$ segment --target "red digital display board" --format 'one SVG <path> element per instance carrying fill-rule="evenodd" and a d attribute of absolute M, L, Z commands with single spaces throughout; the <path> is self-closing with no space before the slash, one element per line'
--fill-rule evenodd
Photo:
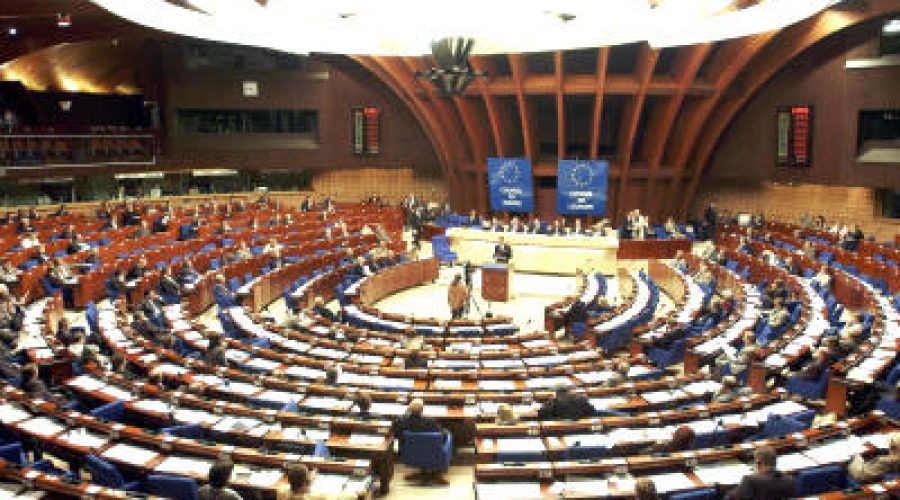
<path fill-rule="evenodd" d="M 776 113 L 777 121 L 776 161 L 778 166 L 795 166 L 810 167 L 812 156 L 811 152 L 812 144 L 812 108 L 808 106 L 790 106 L 788 107 L 779 107 Z"/>
<path fill-rule="evenodd" d="M 352 139 L 354 154 L 361 155 L 377 155 L 380 151 L 380 110 L 376 107 L 366 106 L 352 109 L 352 125 L 353 135 Z"/>

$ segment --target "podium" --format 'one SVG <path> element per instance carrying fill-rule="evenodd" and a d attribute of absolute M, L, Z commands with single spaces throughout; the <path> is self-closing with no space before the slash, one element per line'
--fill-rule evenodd
<path fill-rule="evenodd" d="M 509 300 L 510 279 L 510 273 L 509 266 L 502 264 L 490 264 L 481 266 L 482 273 L 481 282 L 482 296 L 485 301 L 506 302 Z"/>

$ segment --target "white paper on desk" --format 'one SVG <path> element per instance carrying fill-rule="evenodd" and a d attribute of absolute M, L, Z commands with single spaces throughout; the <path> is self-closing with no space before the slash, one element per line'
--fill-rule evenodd
<path fill-rule="evenodd" d="M 726 485 L 735 485 L 739 483 L 744 476 L 752 473 L 753 469 L 748 465 L 737 460 L 732 460 L 723 462 L 706 465 L 695 466 L 693 470 L 696 475 L 704 484 L 709 485 L 719 484 Z"/>
<path fill-rule="evenodd" d="M 483 368 L 494 369 L 524 368 L 524 365 L 522 361 L 518 359 L 513 360 L 507 359 L 497 359 L 493 360 L 481 360 Z"/>
<path fill-rule="evenodd" d="M 515 381 L 509 380 L 479 380 L 478 384 L 481 390 L 490 391 L 510 391 L 515 389 Z"/>
<path fill-rule="evenodd" d="M 223 379 L 219 377 L 214 375 L 204 374 L 193 374 L 192 377 L 192 381 L 201 383 L 207 386 L 217 386 L 223 383 Z"/>
<path fill-rule="evenodd" d="M 253 358 L 243 364 L 248 367 L 255 368 L 259 370 L 268 371 L 270 372 L 279 367 L 281 363 L 275 361 L 262 358 Z"/>
<path fill-rule="evenodd" d="M 300 404 L 301 407 L 318 409 L 322 410 L 345 409 L 352 405 L 352 401 L 342 400 L 331 397 L 312 396 L 303 400 Z"/>
<path fill-rule="evenodd" d="M 785 472 L 791 472 L 819 465 L 814 461 L 801 453 L 791 453 L 789 454 L 781 455 L 777 457 L 777 463 L 776 467 L 778 471 Z"/>
<path fill-rule="evenodd" d="M 227 384 L 221 384 L 215 388 L 220 391 L 239 395 L 248 396 L 255 394 L 261 390 L 257 385 L 241 382 L 231 382 Z"/>
<path fill-rule="evenodd" d="M 102 388 L 99 391 L 117 400 L 126 401 L 130 401 L 135 398 L 131 393 L 122 389 L 121 388 L 109 385 L 107 385 Z"/>
<path fill-rule="evenodd" d="M 890 439 L 890 433 L 878 433 L 865 436 L 861 438 L 863 442 L 866 442 L 877 448 L 881 450 L 885 450 L 889 449 Z"/>
<path fill-rule="evenodd" d="M 380 365 L 384 360 L 383 356 L 375 355 L 366 355 L 357 353 L 351 356 L 350 360 L 356 363 L 363 364 Z"/>
<path fill-rule="evenodd" d="M 611 408 L 615 406 L 621 406 L 627 403 L 627 398 L 619 396 L 613 396 L 615 397 L 601 398 L 593 398 L 589 400 L 590 404 L 597 410 L 607 409 Z"/>
<path fill-rule="evenodd" d="M 338 474 L 317 474 L 314 480 L 310 486 L 310 493 L 320 495 L 333 495 L 343 491 L 346 485 L 348 478 L 347 476 Z"/>
<path fill-rule="evenodd" d="M 166 473 L 187 474 L 196 475 L 202 478 L 206 478 L 212 465 L 212 461 L 200 458 L 171 456 L 161 462 L 154 470 L 157 472 Z"/>
<path fill-rule="evenodd" d="M 46 437 L 53 436 L 66 429 L 66 427 L 47 417 L 42 416 L 33 419 L 17 423 L 17 427 L 31 433 Z"/>
<path fill-rule="evenodd" d="M 535 389 L 548 388 L 546 389 L 561 387 L 572 387 L 574 384 L 570 378 L 563 376 L 557 377 L 550 377 L 532 378 L 525 381 L 526 388 Z"/>
<path fill-rule="evenodd" d="M 438 379 L 433 382 L 433 388 L 440 390 L 456 390 L 462 388 L 462 381 L 458 379 Z"/>
<path fill-rule="evenodd" d="M 611 494 L 607 480 L 576 480 L 564 482 L 553 482 L 550 487 L 550 492 L 555 495 L 562 495 L 558 498 L 567 498 L 567 495 L 576 496 L 584 495 L 594 498 L 609 496 Z"/>
<path fill-rule="evenodd" d="M 406 411 L 406 405 L 395 403 L 379 403 L 372 403 L 370 410 L 373 413 L 381 415 L 387 415 L 396 416 L 403 415 Z"/>
<path fill-rule="evenodd" d="M 712 380 L 701 381 L 688 384 L 683 387 L 683 390 L 688 393 L 695 396 L 700 396 L 706 394 L 714 393 L 720 389 L 722 383 Z"/>
<path fill-rule="evenodd" d="M 349 439 L 349 444 L 353 445 L 372 446 L 382 445 L 385 441 L 385 436 L 352 433 Z"/>
<path fill-rule="evenodd" d="M 480 482 L 475 484 L 476 490 L 476 497 L 480 500 L 542 500 L 545 498 L 541 491 L 541 484 L 536 482 L 518 482 L 496 483 L 482 483 Z"/>
<path fill-rule="evenodd" d="M 0 421 L 4 424 L 10 424 L 32 417 L 29 412 L 11 404 L 0 404 Z"/>
<path fill-rule="evenodd" d="M 283 475 L 282 471 L 275 469 L 251 468 L 239 464 L 234 466 L 234 477 L 238 480 L 254 486 L 263 487 L 274 487 L 280 481 Z"/>
<path fill-rule="evenodd" d="M 697 486 L 686 474 L 678 472 L 674 473 L 667 473 L 648 476 L 655 484 L 659 493 L 665 493 L 669 492 L 696 488 Z"/>
<path fill-rule="evenodd" d="M 60 436 L 61 439 L 75 446 L 86 447 L 93 449 L 98 449 L 106 445 L 110 440 L 104 436 L 87 431 L 87 429 L 82 428 L 80 429 L 73 429 Z"/>
<path fill-rule="evenodd" d="M 103 457 L 114 460 L 137 466 L 143 466 L 160 455 L 154 450 L 131 445 L 129 444 L 121 443 L 114 445 L 103 453 Z"/>
<path fill-rule="evenodd" d="M 275 402 L 285 404 L 291 401 L 296 401 L 301 398 L 296 394 L 283 391 L 271 390 L 267 390 L 256 396 L 257 399 L 270 402 Z"/>
<path fill-rule="evenodd" d="M 166 374 L 177 376 L 182 375 L 188 372 L 188 369 L 183 367 L 171 364 L 161 364 L 156 366 L 153 370 L 155 373 Z"/>
<path fill-rule="evenodd" d="M 144 399 L 140 400 L 132 401 L 132 405 L 140 410 L 157 413 L 169 413 L 172 409 L 171 404 L 164 401 L 153 399 Z"/>
<path fill-rule="evenodd" d="M 72 379 L 68 383 L 69 386 L 80 388 L 86 391 L 96 391 L 103 387 L 105 383 L 89 375 L 81 375 Z"/>
<path fill-rule="evenodd" d="M 308 379 L 319 379 L 324 378 L 325 374 L 324 370 L 315 369 L 304 366 L 295 366 L 297 365 L 286 368 L 284 372 L 287 375 L 292 377 Z"/>
<path fill-rule="evenodd" d="M 308 351 L 310 355 L 324 357 L 331 359 L 341 360 L 349 356 L 348 352 L 341 350 L 334 349 L 322 347 L 316 347 Z"/>
<path fill-rule="evenodd" d="M 614 445 L 606 435 L 600 434 L 578 434 L 574 435 L 565 435 L 561 437 L 567 447 L 574 447 L 578 446 L 583 447 L 611 447 Z"/>
<path fill-rule="evenodd" d="M 262 422 L 256 419 L 245 417 L 226 416 L 214 425 L 212 429 L 219 432 L 245 432 L 251 429 L 258 427 Z"/>
<path fill-rule="evenodd" d="M 181 423 L 189 423 L 212 424 L 218 421 L 221 417 L 202 410 L 198 410 L 183 408 L 174 410 L 173 419 Z"/>
<path fill-rule="evenodd" d="M 647 392 L 640 394 L 644 399 L 650 403 L 656 404 L 668 402 L 685 396 L 686 394 L 680 390 L 673 390 L 669 391 L 666 390 L 662 391 Z"/>
<path fill-rule="evenodd" d="M 448 408 L 444 405 L 432 405 L 430 404 L 425 406 L 423 413 L 427 416 L 434 417 L 445 417 L 448 412 Z"/>
<path fill-rule="evenodd" d="M 812 447 L 802 452 L 806 456 L 821 465 L 846 462 L 855 455 L 864 452 L 865 448 L 860 438 L 855 436 L 851 436 L 847 438 Z"/>
<path fill-rule="evenodd" d="M 500 438 L 496 439 L 496 447 L 499 452 L 540 452 L 546 449 L 541 438 L 534 437 L 536 438 Z"/>

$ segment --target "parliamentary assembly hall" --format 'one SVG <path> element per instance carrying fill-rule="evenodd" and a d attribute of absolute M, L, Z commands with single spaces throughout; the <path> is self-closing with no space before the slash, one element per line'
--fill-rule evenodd
<path fill-rule="evenodd" d="M 392 0 L 0 0 L 0 500 L 166 498 L 181 500 L 654 500 L 900 499 L 900 0 L 457 0 L 451 3 Z"/>

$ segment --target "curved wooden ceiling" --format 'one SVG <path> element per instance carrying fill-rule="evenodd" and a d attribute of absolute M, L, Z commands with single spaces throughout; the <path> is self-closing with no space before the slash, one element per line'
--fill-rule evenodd
<path fill-rule="evenodd" d="M 487 209 L 486 158 L 493 156 L 524 156 L 532 159 L 535 177 L 554 177 L 558 158 L 606 158 L 611 161 L 608 212 L 616 220 L 629 209 L 639 207 L 656 219 L 668 214 L 683 215 L 688 208 L 709 159 L 725 129 L 747 100 L 779 69 L 816 42 L 851 25 L 898 11 L 896 0 L 867 0 L 842 10 L 832 9 L 780 32 L 703 45 L 656 49 L 645 44 L 553 53 L 473 57 L 472 65 L 491 74 L 487 80 L 476 80 L 462 96 L 443 99 L 426 82 L 413 79 L 414 71 L 432 66 L 431 58 L 361 56 L 352 58 L 382 81 L 405 103 L 422 126 L 441 164 L 456 209 Z M 0 22 L 16 23 L 23 35 L 0 45 L 0 63 L 48 46 L 87 40 L 150 35 L 150 31 L 114 17 L 85 0 L 5 0 L 0 11 Z M 55 13 L 72 13 L 73 27 L 56 29 Z"/>
<path fill-rule="evenodd" d="M 853 3 L 845 9 L 833 9 L 784 30 L 712 44 L 687 46 L 675 49 L 657 49 L 644 45 L 548 54 L 511 54 L 504 56 L 472 56 L 472 67 L 489 72 L 489 79 L 474 82 L 461 97 L 443 98 L 427 82 L 413 79 L 414 71 L 433 65 L 431 58 L 353 57 L 358 62 L 377 75 L 412 108 L 434 144 L 446 172 L 454 208 L 487 210 L 486 158 L 493 156 L 520 156 L 532 159 L 534 177 L 554 177 L 558 158 L 607 158 L 611 162 L 607 212 L 617 221 L 627 210 L 639 207 L 656 219 L 669 214 L 683 216 L 688 210 L 706 164 L 724 130 L 748 99 L 783 66 L 815 43 L 851 25 L 898 11 L 896 0 L 871 0 Z M 592 68 L 588 73 L 576 67 Z"/>

